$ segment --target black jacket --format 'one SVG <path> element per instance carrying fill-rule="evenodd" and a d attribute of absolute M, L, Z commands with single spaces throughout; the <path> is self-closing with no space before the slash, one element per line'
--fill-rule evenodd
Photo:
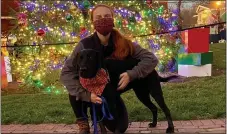
<path fill-rule="evenodd" d="M 90 102 L 90 95 L 92 94 L 82 87 L 79 81 L 79 77 L 78 68 L 76 68 L 76 58 L 75 58 L 78 52 L 79 52 L 83 49 L 93 49 L 98 51 L 103 52 L 103 54 L 104 58 L 111 55 L 115 48 L 112 40 L 112 36 L 110 34 L 110 38 L 107 46 L 102 45 L 100 41 L 96 32 L 90 36 L 83 39 L 79 42 L 70 56 L 66 61 L 61 73 L 60 79 L 65 87 L 66 87 L 70 95 L 75 96 L 76 96 L 76 98 L 81 100 L 84 101 Z M 147 50 L 142 48 L 138 45 L 135 45 L 135 52 L 132 57 L 140 60 L 140 61 L 137 66 L 136 66 L 131 70 L 127 70 L 128 75 L 129 73 L 130 80 L 132 80 L 146 77 L 149 73 L 151 73 L 158 63 L 158 60 L 155 55 Z"/>

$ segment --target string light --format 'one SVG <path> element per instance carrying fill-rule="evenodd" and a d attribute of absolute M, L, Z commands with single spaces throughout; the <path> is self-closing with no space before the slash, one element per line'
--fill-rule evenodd
<path fill-rule="evenodd" d="M 53 43 L 67 42 L 71 41 L 78 42 L 94 32 L 94 28 L 91 24 L 89 17 L 91 10 L 95 4 L 99 4 L 101 3 L 109 5 L 114 8 L 115 15 L 115 27 L 121 31 L 125 36 L 132 37 L 137 35 L 141 35 L 177 29 L 177 15 L 166 9 L 156 1 L 155 3 L 157 6 L 151 8 L 147 5 L 143 5 L 134 1 L 117 1 L 113 2 L 103 1 L 92 1 L 84 0 L 83 2 L 71 1 L 22 1 L 21 12 L 27 16 L 22 19 L 28 24 L 19 26 L 19 32 L 15 31 L 11 31 L 16 35 L 18 45 Z M 26 47 L 25 49 L 21 48 L 15 48 L 9 57 L 11 57 L 12 73 L 25 83 L 33 85 L 37 88 L 43 89 L 45 92 L 58 94 L 60 93 L 64 93 L 64 89 L 57 79 L 59 79 L 59 73 L 65 61 L 76 45 L 75 43 L 74 45 Z M 144 37 L 140 37 L 132 38 L 132 41 L 153 52 L 159 58 L 161 66 L 165 66 L 170 62 L 171 58 L 175 56 L 178 50 L 180 42 L 176 43 L 177 37 L 175 33 L 163 35 L 155 35 Z M 54 75 L 54 73 L 49 74 L 54 71 L 57 75 L 53 77 L 49 78 L 50 75 Z M 161 71 L 159 65 L 157 70 Z M 128 7 L 133 5 L 133 9 Z M 15 21 L 23 21 L 18 19 Z"/>

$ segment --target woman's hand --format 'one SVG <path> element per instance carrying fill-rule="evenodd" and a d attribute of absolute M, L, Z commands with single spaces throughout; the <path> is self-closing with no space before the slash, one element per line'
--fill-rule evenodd
<path fill-rule="evenodd" d="M 102 103 L 102 99 L 95 94 L 93 93 L 91 93 L 91 101 L 92 103 L 96 103 L 101 104 Z"/>
<path fill-rule="evenodd" d="M 130 78 L 127 72 L 125 72 L 120 75 L 120 80 L 118 84 L 119 88 L 118 86 L 118 90 L 122 90 L 127 86 L 130 81 Z"/>

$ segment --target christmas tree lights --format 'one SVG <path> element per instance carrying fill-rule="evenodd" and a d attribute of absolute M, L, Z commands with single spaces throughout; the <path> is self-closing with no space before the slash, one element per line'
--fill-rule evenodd
<path fill-rule="evenodd" d="M 11 31 L 10 38 L 8 38 L 8 45 L 18 46 L 27 45 L 34 45 L 32 46 L 8 48 L 11 60 L 12 70 L 12 74 L 16 76 L 18 80 L 20 80 L 26 84 L 32 85 L 39 89 L 44 89 L 45 92 L 58 94 L 64 92 L 63 87 L 59 81 L 59 73 L 67 57 L 69 56 L 73 49 L 77 44 L 63 44 L 68 42 L 78 42 L 82 39 L 95 32 L 89 17 L 90 13 L 96 4 L 106 4 L 113 7 L 115 15 L 115 27 L 121 31 L 125 35 L 132 39 L 132 41 L 153 52 L 159 58 L 160 62 L 158 68 L 159 71 L 163 71 L 163 68 L 167 68 L 171 70 L 174 63 L 172 62 L 176 55 L 179 48 L 180 42 L 177 34 L 175 33 L 164 34 L 139 37 L 139 35 L 153 34 L 157 33 L 177 30 L 177 16 L 174 12 L 167 10 L 164 6 L 157 2 L 151 4 L 150 0 L 144 1 L 94 1 L 87 0 L 81 1 L 72 0 L 74 1 L 30 0 L 32 1 L 24 1 L 20 3 L 20 12 L 14 14 L 17 19 L 12 22 L 16 24 L 16 28 Z M 39 45 L 48 43 L 63 43 L 62 45 Z"/>

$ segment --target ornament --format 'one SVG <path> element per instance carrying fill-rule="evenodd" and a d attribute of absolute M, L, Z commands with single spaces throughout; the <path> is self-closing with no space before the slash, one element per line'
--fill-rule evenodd
<path fill-rule="evenodd" d="M 172 24 L 173 26 L 177 26 L 178 24 L 178 22 L 177 21 L 173 21 Z"/>
<path fill-rule="evenodd" d="M 164 10 L 163 6 L 160 6 L 158 9 L 158 13 L 159 15 L 163 14 Z"/>
<path fill-rule="evenodd" d="M 149 1 L 147 4 L 149 8 L 152 8 L 152 0 L 149 4 Z"/>
<path fill-rule="evenodd" d="M 47 87 L 46 89 L 45 87 L 45 92 L 46 90 L 49 94 L 51 92 L 52 88 L 51 87 Z"/>
<path fill-rule="evenodd" d="M 70 35 L 74 37 L 75 35 L 76 37 L 76 33 L 75 32 L 71 32 Z"/>
<path fill-rule="evenodd" d="M 122 21 L 121 20 L 117 20 L 117 26 L 120 27 L 122 26 Z"/>
<path fill-rule="evenodd" d="M 86 19 L 88 18 L 88 11 L 91 5 L 89 1 L 88 0 L 84 0 L 82 3 L 82 7 L 80 7 L 83 17 Z"/>
<path fill-rule="evenodd" d="M 11 33 L 8 37 L 8 41 L 12 44 L 14 44 L 17 40 L 16 36 L 12 34 Z"/>
<path fill-rule="evenodd" d="M 134 23 L 130 23 L 128 26 L 128 29 L 132 31 L 136 30 L 135 29 L 135 24 Z"/>
<path fill-rule="evenodd" d="M 27 19 L 27 15 L 24 13 L 18 13 L 17 18 L 18 19 Z"/>
<path fill-rule="evenodd" d="M 131 22 L 135 23 L 136 21 L 135 17 L 134 16 L 130 16 L 132 17 L 129 17 L 129 22 Z"/>
<path fill-rule="evenodd" d="M 151 5 L 152 4 L 152 0 L 146 0 L 147 5 Z"/>
<path fill-rule="evenodd" d="M 44 36 L 45 35 L 45 31 L 43 29 L 39 29 L 37 32 L 37 35 L 40 36 Z"/>
<path fill-rule="evenodd" d="M 41 80 L 38 79 L 40 79 L 39 76 L 38 76 L 36 80 L 33 80 L 36 87 L 41 88 L 43 86 L 43 82 L 42 84 Z"/>
<path fill-rule="evenodd" d="M 72 16 L 70 13 L 67 13 L 65 19 L 66 17 L 66 21 L 68 21 L 72 20 L 73 17 Z"/>
<path fill-rule="evenodd" d="M 30 30 L 34 30 L 34 28 L 31 24 L 30 26 L 28 26 L 29 31 Z"/>
<path fill-rule="evenodd" d="M 127 20 L 123 20 L 123 27 L 127 27 L 125 26 L 129 23 L 128 22 Z"/>
<path fill-rule="evenodd" d="M 84 0 L 82 4 L 84 10 L 85 9 L 89 9 L 89 8 L 91 5 L 89 1 L 88 0 Z"/>
<path fill-rule="evenodd" d="M 28 26 L 27 25 L 27 15 L 23 13 L 19 13 L 17 16 L 18 21 L 18 25 L 24 27 Z"/>
<path fill-rule="evenodd" d="M 143 10 L 143 15 L 142 13 L 143 17 L 147 17 L 148 15 L 148 11 L 147 10 Z"/>
<path fill-rule="evenodd" d="M 152 10 L 148 10 L 148 16 L 152 16 L 153 12 Z"/>
<path fill-rule="evenodd" d="M 152 0 L 147 0 L 146 2 L 149 8 L 152 8 Z"/>
<path fill-rule="evenodd" d="M 80 34 L 82 34 L 86 32 L 86 28 L 85 27 L 81 27 L 80 30 Z"/>
<path fill-rule="evenodd" d="M 81 27 L 80 30 L 80 38 L 82 38 L 86 37 L 89 33 L 88 31 L 85 27 Z"/>

